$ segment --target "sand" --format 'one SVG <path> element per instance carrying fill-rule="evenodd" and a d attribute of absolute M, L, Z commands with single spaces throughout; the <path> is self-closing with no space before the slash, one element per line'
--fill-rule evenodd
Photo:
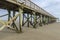
<path fill-rule="evenodd" d="M 23 27 L 23 33 L 16 33 L 13 31 L 6 28 L 2 31 L 0 33 L 0 40 L 60 40 L 60 23 L 53 23 L 48 25 L 43 25 L 41 28 L 40 26 L 35 29 L 33 28 Z"/>

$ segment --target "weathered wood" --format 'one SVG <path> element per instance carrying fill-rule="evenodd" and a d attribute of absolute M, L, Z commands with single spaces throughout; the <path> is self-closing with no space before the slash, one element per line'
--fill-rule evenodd
<path fill-rule="evenodd" d="M 31 16 L 30 23 L 32 23 L 32 13 Z"/>
<path fill-rule="evenodd" d="M 43 16 L 41 14 L 40 16 L 40 26 L 42 26 L 43 20 Z"/>
<path fill-rule="evenodd" d="M 13 18 L 15 15 L 15 11 L 13 9 Z M 13 26 L 14 29 L 14 19 L 12 24 Z"/>
<path fill-rule="evenodd" d="M 9 24 L 8 22 L 10 21 L 11 17 L 11 12 L 12 11 L 8 10 L 8 19 L 7 26 L 8 25 L 10 25 L 10 22 Z M 11 25 L 11 26 L 14 26 L 11 28 L 14 28 L 17 32 L 18 30 L 18 29 L 14 21 L 15 21 L 14 19 Z M 15 17 L 15 11 L 13 11 L 13 17 Z M 8 26 L 8 28 L 9 28 L 9 27 Z"/>
<path fill-rule="evenodd" d="M 33 28 L 36 28 L 36 15 L 34 11 L 33 13 L 34 17 L 33 21 L 34 19 L 34 24 Z"/>
<path fill-rule="evenodd" d="M 8 21 L 10 21 L 11 12 L 12 11 L 8 10 Z"/>
<path fill-rule="evenodd" d="M 31 20 L 30 22 L 29 18 L 30 20 L 30 17 L 32 21 L 32 19 L 32 17 L 28 15 L 32 15 L 28 13 L 27 12 L 27 17 L 24 13 L 24 17 L 23 20 L 25 18 L 26 19 L 24 23 L 23 22 L 23 27 L 27 22 L 27 27 L 29 27 L 29 22 L 33 27 L 33 24 Z"/>
<path fill-rule="evenodd" d="M 44 15 L 47 15 L 47 16 L 55 18 L 54 16 L 53 16 L 47 12 L 44 9 L 40 8 L 39 6 L 34 3 L 32 1 L 28 1 L 28 0 L 22 0 L 23 1 L 19 0 L 18 2 L 17 0 L 15 1 L 15 0 L 2 0 L 0 1 L 0 4 L 3 4 L 3 3 L 6 4 L 4 6 L 1 6 L 1 8 L 5 8 L 6 10 L 7 8 L 11 8 L 12 9 L 13 7 L 15 7 L 15 10 L 18 10 L 17 6 L 21 6 L 22 7 L 22 5 L 21 4 L 23 4 L 25 8 L 35 11 L 34 11 Z M 7 3 L 8 3 L 8 6 L 7 6 Z M 28 3 L 29 5 L 26 5 Z M 13 6 L 14 5 L 14 6 Z M 16 6 L 16 7 L 15 7 Z"/>
<path fill-rule="evenodd" d="M 22 17 L 23 11 L 20 7 L 19 10 L 19 15 L 20 13 L 19 18 L 19 28 L 21 29 L 19 29 L 21 33 L 22 31 Z"/>
<path fill-rule="evenodd" d="M 24 26 L 24 12 L 23 15 L 23 21 L 22 26 Z"/>
<path fill-rule="evenodd" d="M 46 24 L 48 24 L 48 17 L 46 15 Z"/>
<path fill-rule="evenodd" d="M 50 23 L 54 22 L 54 21 L 57 21 L 55 19 L 53 20 L 53 18 L 56 18 L 49 14 L 49 13 L 42 9 L 42 8 L 41 8 L 32 2 L 33 2 L 25 0 L 25 2 L 24 2 L 23 1 L 21 2 L 21 0 L 18 1 L 17 0 L 1 0 L 0 3 L 1 6 L 0 7 L 1 9 L 10 9 L 8 10 L 8 14 L 0 16 L 1 17 L 8 15 L 8 22 L 6 22 L 6 25 L 10 25 L 11 22 L 14 29 L 16 29 L 17 32 L 22 32 L 22 25 L 24 25 L 25 23 L 27 23 L 28 28 L 29 27 L 29 23 L 33 26 L 33 28 L 36 28 L 37 26 L 36 25 L 39 22 L 38 20 L 40 18 L 40 24 L 38 24 L 42 26 L 42 23 L 46 24 L 47 23 L 47 20 Z M 15 23 L 16 20 L 19 15 L 19 29 L 17 27 Z M 29 16 L 29 12 L 31 12 L 33 14 L 34 18 L 32 17 L 32 15 L 31 16 Z M 26 18 L 26 16 L 24 16 L 23 11 L 24 10 L 24 12 L 28 13 Z M 15 16 L 15 11 L 20 12 Z M 11 11 L 13 11 L 13 17 L 11 16 Z M 28 19 L 24 22 L 24 18 Z M 32 23 L 32 18 L 33 18 L 34 22 Z M 37 18 L 38 15 L 40 15 L 40 17 Z M 50 16 L 47 18 L 45 17 L 47 15 L 47 16 Z M 5 24 L 4 22 L 1 22 L 2 24 Z M 40 14 L 36 14 L 36 13 L 40 13 Z M 30 5 L 26 4 L 29 3 Z M 27 10 L 30 10 L 27 12 Z M 31 11 L 34 11 L 33 13 Z M 22 14 L 23 14 L 23 17 L 22 17 Z M 29 20 L 31 18 L 31 21 Z M 46 14 L 47 12 L 48 14 Z M 41 16 L 40 14 L 42 14 Z M 7 5 L 9 5 L 7 6 Z M 20 7 L 18 8 L 18 7 Z M 8 4 L 7 4 L 8 3 Z M 25 3 L 25 4 L 24 3 Z M 41 9 L 41 10 L 40 9 Z M 23 20 L 22 19 L 23 19 Z M 23 22 L 22 21 L 23 21 Z M 3 27 L 2 28 L 3 28 Z"/>
<path fill-rule="evenodd" d="M 29 12 L 27 15 L 27 19 L 28 23 L 27 22 L 27 27 L 29 27 Z"/>
<path fill-rule="evenodd" d="M 46 16 L 44 14 L 44 26 L 46 23 Z"/>

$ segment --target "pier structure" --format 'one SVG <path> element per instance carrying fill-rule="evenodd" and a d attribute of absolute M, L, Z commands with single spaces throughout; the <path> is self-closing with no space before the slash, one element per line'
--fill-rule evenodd
<path fill-rule="evenodd" d="M 27 23 L 27 27 L 30 27 L 30 24 L 33 28 L 37 28 L 37 26 L 36 26 L 38 24 L 39 26 L 43 26 L 43 23 L 44 25 L 49 24 L 54 22 L 56 22 L 56 17 L 53 16 L 53 15 L 52 15 L 31 1 L 29 0 L 0 0 L 0 9 L 4 9 L 7 10 L 8 14 L 2 15 L 2 16 L 0 16 L 0 17 L 3 17 L 8 15 L 8 21 L 6 23 L 1 21 L 0 23 L 2 23 L 3 25 L 5 25 L 5 26 L 9 26 L 8 28 L 11 28 L 12 30 L 14 29 L 16 32 L 22 32 L 22 26 L 24 26 Z M 15 22 L 17 18 L 19 18 L 19 25 L 18 25 L 19 27 L 16 26 Z M 14 13 L 12 14 L 13 17 L 11 17 L 11 11 Z M 16 12 L 18 12 L 17 15 Z M 9 25 L 11 25 L 11 27 Z M 25 14 L 27 14 L 25 15 Z M 2 26 L 3 27 L 3 26 Z M 3 28 L 2 28 L 3 29 Z"/>

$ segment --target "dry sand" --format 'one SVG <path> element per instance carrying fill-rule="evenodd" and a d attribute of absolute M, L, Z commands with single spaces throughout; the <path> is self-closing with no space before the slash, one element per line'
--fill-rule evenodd
<path fill-rule="evenodd" d="M 54 23 L 52 24 L 46 25 L 41 27 L 35 28 L 37 29 L 31 28 L 23 27 L 23 33 L 21 33 L 19 34 L 7 29 L 4 29 L 4 30 L 0 32 L 0 40 L 60 40 L 60 23 Z"/>

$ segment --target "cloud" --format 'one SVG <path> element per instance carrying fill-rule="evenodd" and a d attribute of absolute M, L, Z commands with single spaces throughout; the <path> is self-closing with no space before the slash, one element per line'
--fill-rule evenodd
<path fill-rule="evenodd" d="M 42 7 L 47 7 L 55 5 L 60 4 L 60 0 L 37 0 L 39 1 L 35 0 L 32 0 L 33 2 Z"/>
<path fill-rule="evenodd" d="M 37 1 L 33 0 L 32 1 L 47 11 L 53 15 L 60 18 L 60 0 L 37 0 L 39 1 L 35 0 Z"/>

